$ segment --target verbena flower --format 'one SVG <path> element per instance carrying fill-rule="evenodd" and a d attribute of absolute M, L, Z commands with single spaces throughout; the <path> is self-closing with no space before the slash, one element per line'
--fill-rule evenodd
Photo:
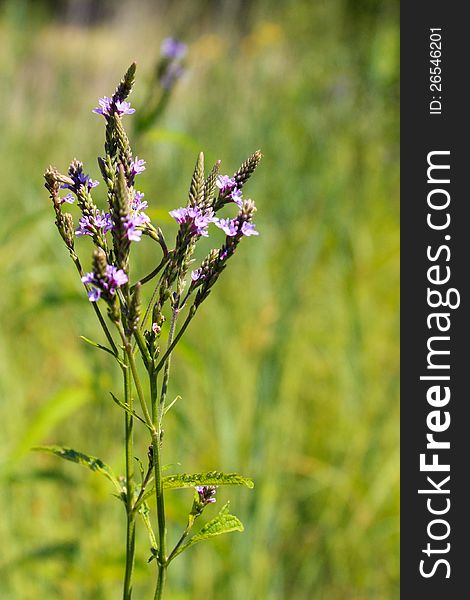
<path fill-rule="evenodd" d="M 135 195 L 131 205 L 131 209 L 135 211 L 142 211 L 148 208 L 148 202 L 143 200 L 145 194 L 139 191 L 135 191 Z"/>
<path fill-rule="evenodd" d="M 191 223 L 191 232 L 195 235 L 200 235 L 206 237 L 208 236 L 208 227 L 210 223 L 214 221 L 214 213 L 212 208 L 204 209 L 197 207 L 190 207 L 188 208 L 181 208 L 173 210 L 169 214 L 176 220 L 178 224 Z"/>
<path fill-rule="evenodd" d="M 93 236 L 97 231 L 105 234 L 112 229 L 112 222 L 111 215 L 102 211 L 97 210 L 93 216 L 84 216 L 79 219 L 79 227 L 76 232 L 77 237 L 87 235 Z"/>
<path fill-rule="evenodd" d="M 133 172 L 134 175 L 140 174 L 144 171 L 146 167 L 145 168 L 146 161 L 142 159 L 138 159 L 137 155 L 134 160 L 131 164 L 131 168 Z"/>
<path fill-rule="evenodd" d="M 60 201 L 61 204 L 66 203 L 73 204 L 75 200 L 75 199 L 72 193 L 68 193 L 65 197 L 61 198 Z"/>
<path fill-rule="evenodd" d="M 108 299 L 114 296 L 118 288 L 128 282 L 128 277 L 124 271 L 112 265 L 106 265 L 104 277 L 98 277 L 95 272 L 88 273 L 83 277 L 81 279 L 84 284 L 88 284 L 92 286 L 92 288 L 88 293 L 89 302 L 96 302 L 103 296 Z"/>
<path fill-rule="evenodd" d="M 233 201 L 236 204 L 241 208 L 243 204 L 242 194 L 242 190 L 237 188 L 236 188 L 231 192 L 230 197 Z"/>
<path fill-rule="evenodd" d="M 160 49 L 162 57 L 175 60 L 180 59 L 184 57 L 187 51 L 187 45 L 184 43 L 176 39 L 171 37 L 167 37 L 162 41 Z"/>
<path fill-rule="evenodd" d="M 259 231 L 256 231 L 256 227 L 253 223 L 236 218 L 234 219 L 214 219 L 214 224 L 225 232 L 227 236 L 232 237 L 240 234 L 248 237 L 254 235 L 259 235 Z"/>
<path fill-rule="evenodd" d="M 211 503 L 215 503 L 216 499 L 215 497 L 218 486 L 194 486 L 197 492 L 199 497 L 199 502 L 204 506 Z"/>
<path fill-rule="evenodd" d="M 61 189 L 69 189 L 78 194 L 79 190 L 82 185 L 86 187 L 88 192 L 95 187 L 99 185 L 99 181 L 93 180 L 90 177 L 90 176 L 83 173 L 81 164 L 77 162 L 72 164 L 69 170 L 69 174 L 72 180 L 73 180 L 73 184 L 65 183 L 61 185 Z"/>
<path fill-rule="evenodd" d="M 142 230 L 138 228 L 151 220 L 145 213 L 141 212 L 142 213 L 132 213 L 127 216 L 123 224 L 124 228 L 125 234 L 129 241 L 133 241 L 137 242 L 140 241 L 142 234 Z"/>
<path fill-rule="evenodd" d="M 125 101 L 121 101 L 113 97 L 111 98 L 105 96 L 99 99 L 99 103 L 100 107 L 94 108 L 92 112 L 106 116 L 111 116 L 115 113 L 121 116 L 125 114 L 133 114 L 135 111 L 135 109 L 131 108 L 130 103 Z"/>
<path fill-rule="evenodd" d="M 225 175 L 219 175 L 217 178 L 216 184 L 219 189 L 224 192 L 230 189 L 232 189 L 236 187 L 236 182 L 235 178 L 230 178 L 229 176 Z"/>

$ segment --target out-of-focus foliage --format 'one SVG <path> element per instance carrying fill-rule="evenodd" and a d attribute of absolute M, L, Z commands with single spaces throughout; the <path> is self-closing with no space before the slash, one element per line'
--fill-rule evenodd
<path fill-rule="evenodd" d="M 123 564 L 124 514 L 108 481 L 67 462 L 28 452 L 35 445 L 62 444 L 103 459 L 118 473 L 123 473 L 123 415 L 110 396 L 116 377 L 111 358 L 79 340 L 81 335 L 97 339 L 95 319 L 55 227 L 41 175 L 50 161 L 63 171 L 74 156 L 84 161 L 95 180 L 99 173 L 96 158 L 102 147 L 103 123 L 92 111 L 98 97 L 109 93 L 132 59 L 138 62 L 137 85 L 131 101 L 138 111 L 156 63 L 161 40 L 169 34 L 188 42 L 187 72 L 155 127 L 134 141 L 135 152 L 149 163 L 139 182 L 150 204 L 152 219 L 170 232 L 176 229 L 167 212 L 183 204 L 197 151 L 205 150 L 208 163 L 224 156 L 222 172 L 231 173 L 249 153 L 260 147 L 266 156 L 245 193 L 257 200 L 259 238 L 246 240 L 174 357 L 174 377 L 170 394 L 181 396 L 167 422 L 165 459 L 189 471 L 238 471 L 255 479 L 255 490 L 230 489 L 231 507 L 245 524 L 245 533 L 196 547 L 175 561 L 169 580 L 168 599 L 358 600 L 398 598 L 398 4 L 381 1 L 318 0 L 237 2 L 40 2 L 12 0 L 0 4 L 0 97 L 2 112 L 0 143 L 0 267 L 2 286 L 0 297 L 0 538 L 0 597 L 10 600 L 41 598 L 106 600 L 119 597 Z M 143 534 L 137 553 L 135 598 L 150 598 L 149 551 Z M 170 537 L 175 540 L 193 496 L 189 489 L 171 492 Z M 159 258 L 149 239 L 135 246 L 144 275 Z M 80 239 L 85 267 L 90 248 Z M 145 432 L 137 449 L 145 457 Z M 221 488 L 220 504 L 228 498 Z"/>

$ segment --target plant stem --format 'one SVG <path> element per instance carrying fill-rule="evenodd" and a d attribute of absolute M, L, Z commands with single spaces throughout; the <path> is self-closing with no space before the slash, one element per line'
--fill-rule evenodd
<path fill-rule="evenodd" d="M 167 359 L 179 341 L 188 326 L 194 315 L 196 311 L 190 311 L 179 331 L 175 338 L 173 339 L 171 343 L 168 347 L 165 353 L 158 363 L 155 368 L 155 373 L 158 373 L 164 365 Z"/>
<path fill-rule="evenodd" d="M 172 346 L 176 327 L 176 323 L 179 312 L 178 303 L 173 308 L 168 337 L 168 348 L 163 358 L 166 358 L 161 391 L 158 409 L 158 418 L 159 428 L 161 428 L 161 424 L 164 412 L 166 398 L 168 386 L 169 377 L 171 362 L 171 349 L 175 347 Z"/>
<path fill-rule="evenodd" d="M 155 593 L 154 598 L 154 600 L 161 600 L 163 597 L 163 592 L 164 586 L 166 579 L 166 572 L 167 568 L 166 565 L 159 565 L 158 574 L 157 584 Z"/>
<path fill-rule="evenodd" d="M 135 513 L 133 509 L 134 489 L 133 441 L 133 418 L 127 411 L 125 414 L 125 449 L 126 471 L 126 506 L 127 520 L 126 543 L 126 563 L 123 596 L 123 600 L 130 600 L 132 596 L 132 581 L 134 565 L 135 549 Z M 131 410 L 133 410 L 131 387 L 131 382 L 129 368 L 124 369 L 123 368 L 124 386 L 124 400 Z M 127 368 L 129 366 L 129 362 L 126 354 L 124 351 L 123 361 Z"/>

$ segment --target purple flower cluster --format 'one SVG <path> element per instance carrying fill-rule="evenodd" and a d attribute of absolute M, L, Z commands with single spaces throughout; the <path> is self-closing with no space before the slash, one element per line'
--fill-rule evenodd
<path fill-rule="evenodd" d="M 211 503 L 215 503 L 216 499 L 215 497 L 218 486 L 194 486 L 197 492 L 199 497 L 199 502 L 204 506 Z"/>
<path fill-rule="evenodd" d="M 128 282 L 128 278 L 125 272 L 112 265 L 106 265 L 106 269 L 104 277 L 98 277 L 94 272 L 88 273 L 81 279 L 84 284 L 88 284 L 92 286 L 92 288 L 88 293 L 89 302 L 96 302 L 100 299 L 102 295 L 110 297 L 115 295 L 117 288 Z"/>
<path fill-rule="evenodd" d="M 246 236 L 259 235 L 259 231 L 256 231 L 256 227 L 253 223 L 246 221 L 241 221 L 237 218 L 233 219 L 213 219 L 214 224 L 225 232 L 227 236 L 232 237 L 240 234 Z"/>
<path fill-rule="evenodd" d="M 210 223 L 214 221 L 214 214 L 213 209 L 203 209 L 196 207 L 190 207 L 188 208 L 181 208 L 173 210 L 169 214 L 176 220 L 178 224 L 191 223 L 191 233 L 195 235 L 200 235 L 208 238 L 208 227 Z"/>
<path fill-rule="evenodd" d="M 129 241 L 133 241 L 137 242 L 140 241 L 142 234 L 142 230 L 137 227 L 139 227 L 150 221 L 149 217 L 144 213 L 131 213 L 125 218 L 124 225 L 125 234 Z"/>
<path fill-rule="evenodd" d="M 66 203 L 73 204 L 75 200 L 75 199 L 72 193 L 69 192 L 66 196 L 60 199 L 60 202 L 61 204 Z"/>
<path fill-rule="evenodd" d="M 135 109 L 131 108 L 130 103 L 113 98 L 115 97 L 109 98 L 105 96 L 99 99 L 99 103 L 100 107 L 94 108 L 92 112 L 105 116 L 112 116 L 114 113 L 120 116 L 127 114 L 133 114 L 135 111 Z"/>
<path fill-rule="evenodd" d="M 136 191 L 131 204 L 131 213 L 125 218 L 124 225 L 125 234 L 129 241 L 133 241 L 137 242 L 140 241 L 142 234 L 142 230 L 138 228 L 150 221 L 150 218 L 142 211 L 149 207 L 147 201 L 143 200 L 144 195 L 141 191 Z"/>
<path fill-rule="evenodd" d="M 216 184 L 222 194 L 231 200 L 241 208 L 243 204 L 242 194 L 242 190 L 237 188 L 236 182 L 235 178 L 231 178 L 226 175 L 219 175 L 217 178 Z"/>
<path fill-rule="evenodd" d="M 60 187 L 63 189 L 69 189 L 76 194 L 78 193 L 81 186 L 84 185 L 89 193 L 92 189 L 99 185 L 99 181 L 91 179 L 89 175 L 85 175 L 80 167 L 70 172 L 69 170 L 69 174 L 74 184 L 64 184 Z M 72 203 L 70 199 L 70 193 L 63 199 L 67 202 Z"/>
<path fill-rule="evenodd" d="M 85 216 L 81 217 L 79 221 L 79 228 L 75 231 L 78 237 L 86 235 L 92 236 L 97 232 L 105 234 L 112 229 L 112 222 L 111 215 L 97 209 L 93 215 Z"/>

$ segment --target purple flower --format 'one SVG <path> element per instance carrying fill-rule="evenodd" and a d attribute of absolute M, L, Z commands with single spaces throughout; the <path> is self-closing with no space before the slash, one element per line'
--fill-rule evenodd
<path fill-rule="evenodd" d="M 134 175 L 134 176 L 143 172 L 144 171 L 146 167 L 145 168 L 146 161 L 142 159 L 138 159 L 137 155 L 135 159 L 132 163 L 131 165 Z"/>
<path fill-rule="evenodd" d="M 118 100 L 104 96 L 104 97 L 99 99 L 100 107 L 95 108 L 92 112 L 106 116 L 111 116 L 114 112 L 120 116 L 124 114 L 133 114 L 136 110 L 130 107 L 130 103 L 123 101 Z"/>
<path fill-rule="evenodd" d="M 203 272 L 202 268 L 198 268 L 198 269 L 192 271 L 191 274 L 191 278 L 193 282 L 195 282 L 202 278 Z"/>
<path fill-rule="evenodd" d="M 212 208 L 203 210 L 197 207 L 190 207 L 188 208 L 181 208 L 173 210 L 169 214 L 176 220 L 178 224 L 191 223 L 191 233 L 194 235 L 199 235 L 207 237 L 208 233 L 207 229 L 209 224 L 214 220 L 214 213 Z"/>
<path fill-rule="evenodd" d="M 91 285 L 92 289 L 88 293 L 89 302 L 96 302 L 100 299 L 102 295 L 109 298 L 115 295 L 117 288 L 128 282 L 128 277 L 124 271 L 112 265 L 106 265 L 104 277 L 98 277 L 94 272 L 88 273 L 81 279 L 84 284 Z"/>
<path fill-rule="evenodd" d="M 197 492 L 199 497 L 199 502 L 204 506 L 210 503 L 215 503 L 216 499 L 215 497 L 218 486 L 194 486 Z"/>
<path fill-rule="evenodd" d="M 230 197 L 233 201 L 235 203 L 241 208 L 243 206 L 242 191 L 242 190 L 236 188 L 231 192 Z"/>
<path fill-rule="evenodd" d="M 144 213 L 135 213 L 133 214 L 129 214 L 124 224 L 125 234 L 129 241 L 133 241 L 137 242 L 140 241 L 142 234 L 142 230 L 137 228 L 150 221 L 149 217 Z"/>
<path fill-rule="evenodd" d="M 180 208 L 169 212 L 170 216 L 171 216 L 176 220 L 178 224 L 182 224 L 186 222 L 188 215 L 188 209 L 186 208 Z"/>
<path fill-rule="evenodd" d="M 183 58 L 186 53 L 187 49 L 187 45 L 180 41 L 172 37 L 168 37 L 162 41 L 160 49 L 162 57 L 175 60 Z"/>
<path fill-rule="evenodd" d="M 221 229 L 225 232 L 227 236 L 233 237 L 237 235 L 238 231 L 239 224 L 236 219 L 218 219 L 214 221 L 215 225 Z"/>
<path fill-rule="evenodd" d="M 92 289 L 87 293 L 90 302 L 96 302 L 100 299 L 101 295 L 101 290 L 96 287 L 92 287 Z M 83 281 L 84 277 L 82 280 Z"/>
<path fill-rule="evenodd" d="M 73 181 L 73 184 L 64 184 L 60 187 L 63 189 L 69 189 L 78 194 L 79 190 L 82 185 L 86 187 L 88 192 L 95 187 L 99 185 L 99 181 L 90 179 L 89 175 L 85 175 L 81 169 L 81 165 L 71 172 L 69 170 L 69 174 Z"/>
<path fill-rule="evenodd" d="M 113 265 L 106 265 L 106 274 L 107 282 L 109 286 L 109 290 L 112 295 L 117 288 L 123 285 L 128 282 L 128 277 L 124 271 L 120 269 Z"/>
<path fill-rule="evenodd" d="M 136 191 L 135 194 L 131 207 L 133 211 L 142 211 L 148 208 L 148 202 L 143 200 L 145 194 L 139 191 Z"/>
<path fill-rule="evenodd" d="M 73 204 L 75 199 L 72 193 L 68 193 L 65 197 L 60 199 L 61 204 L 65 202 L 71 204 Z"/>
<path fill-rule="evenodd" d="M 76 234 L 78 237 L 86 235 L 93 236 L 97 231 L 105 234 L 112 229 L 112 222 L 110 214 L 103 211 L 96 210 L 95 214 L 92 216 L 83 216 L 79 221 L 79 229 L 77 229 Z"/>
<path fill-rule="evenodd" d="M 236 187 L 236 182 L 234 178 L 230 178 L 229 176 L 225 175 L 219 175 L 217 178 L 216 184 L 219 189 L 223 192 L 230 190 Z"/>
<path fill-rule="evenodd" d="M 241 233 L 245 236 L 259 235 L 259 232 L 255 230 L 256 225 L 250 222 L 246 221 L 242 223 L 241 232 Z"/>

